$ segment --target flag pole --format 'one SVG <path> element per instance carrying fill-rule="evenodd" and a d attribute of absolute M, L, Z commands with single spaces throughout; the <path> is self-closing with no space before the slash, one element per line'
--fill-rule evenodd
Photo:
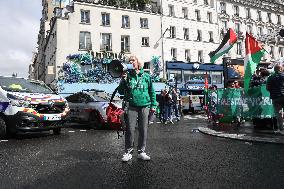
<path fill-rule="evenodd" d="M 223 70 L 224 84 L 224 88 L 227 88 L 228 86 L 228 64 L 230 61 L 230 57 L 228 56 L 223 56 Z"/>

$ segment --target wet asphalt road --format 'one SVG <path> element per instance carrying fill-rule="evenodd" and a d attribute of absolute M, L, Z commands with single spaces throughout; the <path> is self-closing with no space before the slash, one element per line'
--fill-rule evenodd
<path fill-rule="evenodd" d="M 137 160 L 135 153 L 133 160 L 123 164 L 120 159 L 123 152 L 123 138 L 118 139 L 115 131 L 94 130 L 90 129 L 84 131 L 82 127 L 64 129 L 61 135 L 57 136 L 47 133 L 26 135 L 0 142 L 0 189 L 13 188 L 69 189 L 88 188 L 92 189 L 99 188 L 217 188 L 284 188 L 284 145 L 279 145 L 256 143 L 247 143 L 240 141 L 218 138 L 195 132 L 195 128 L 207 122 L 199 117 L 186 116 L 184 121 L 174 125 L 166 125 L 158 124 L 150 125 L 147 151 L 151 156 L 151 161 L 145 162 Z"/>

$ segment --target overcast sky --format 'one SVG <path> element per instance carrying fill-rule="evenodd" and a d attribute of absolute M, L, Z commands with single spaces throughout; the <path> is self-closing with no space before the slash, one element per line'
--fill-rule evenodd
<path fill-rule="evenodd" d="M 37 37 L 39 30 L 42 7 L 41 4 L 42 0 L 0 0 L 0 66 L 0 75 L 12 75 L 12 73 L 16 73 L 22 77 L 28 77 L 28 67 L 31 62 L 32 56 L 32 52 L 36 51 L 37 43 Z"/>

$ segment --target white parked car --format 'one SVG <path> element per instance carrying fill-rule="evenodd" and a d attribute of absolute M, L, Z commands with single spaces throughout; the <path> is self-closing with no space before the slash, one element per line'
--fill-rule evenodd
<path fill-rule="evenodd" d="M 70 109 L 70 114 L 69 116 L 71 121 L 75 122 L 88 124 L 91 128 L 109 128 L 109 124 L 107 120 L 106 109 L 107 108 L 109 104 L 110 98 L 108 95 L 99 95 L 94 92 L 78 92 L 71 95 L 67 96 L 66 97 L 66 101 L 67 99 Z M 117 97 L 115 102 L 113 103 L 116 107 L 121 108 L 121 100 L 117 100 Z"/>

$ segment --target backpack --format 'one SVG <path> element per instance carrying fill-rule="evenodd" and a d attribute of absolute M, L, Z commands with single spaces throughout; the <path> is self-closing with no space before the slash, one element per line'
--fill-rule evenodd
<path fill-rule="evenodd" d="M 124 111 L 123 109 L 116 106 L 112 103 L 114 97 L 118 89 L 119 88 L 116 88 L 111 97 L 108 107 L 106 108 L 107 122 L 110 128 L 111 129 L 115 129 L 117 130 L 118 138 L 122 136 L 119 133 L 119 131 L 123 131 L 123 135 L 125 130 L 124 117 Z"/>

